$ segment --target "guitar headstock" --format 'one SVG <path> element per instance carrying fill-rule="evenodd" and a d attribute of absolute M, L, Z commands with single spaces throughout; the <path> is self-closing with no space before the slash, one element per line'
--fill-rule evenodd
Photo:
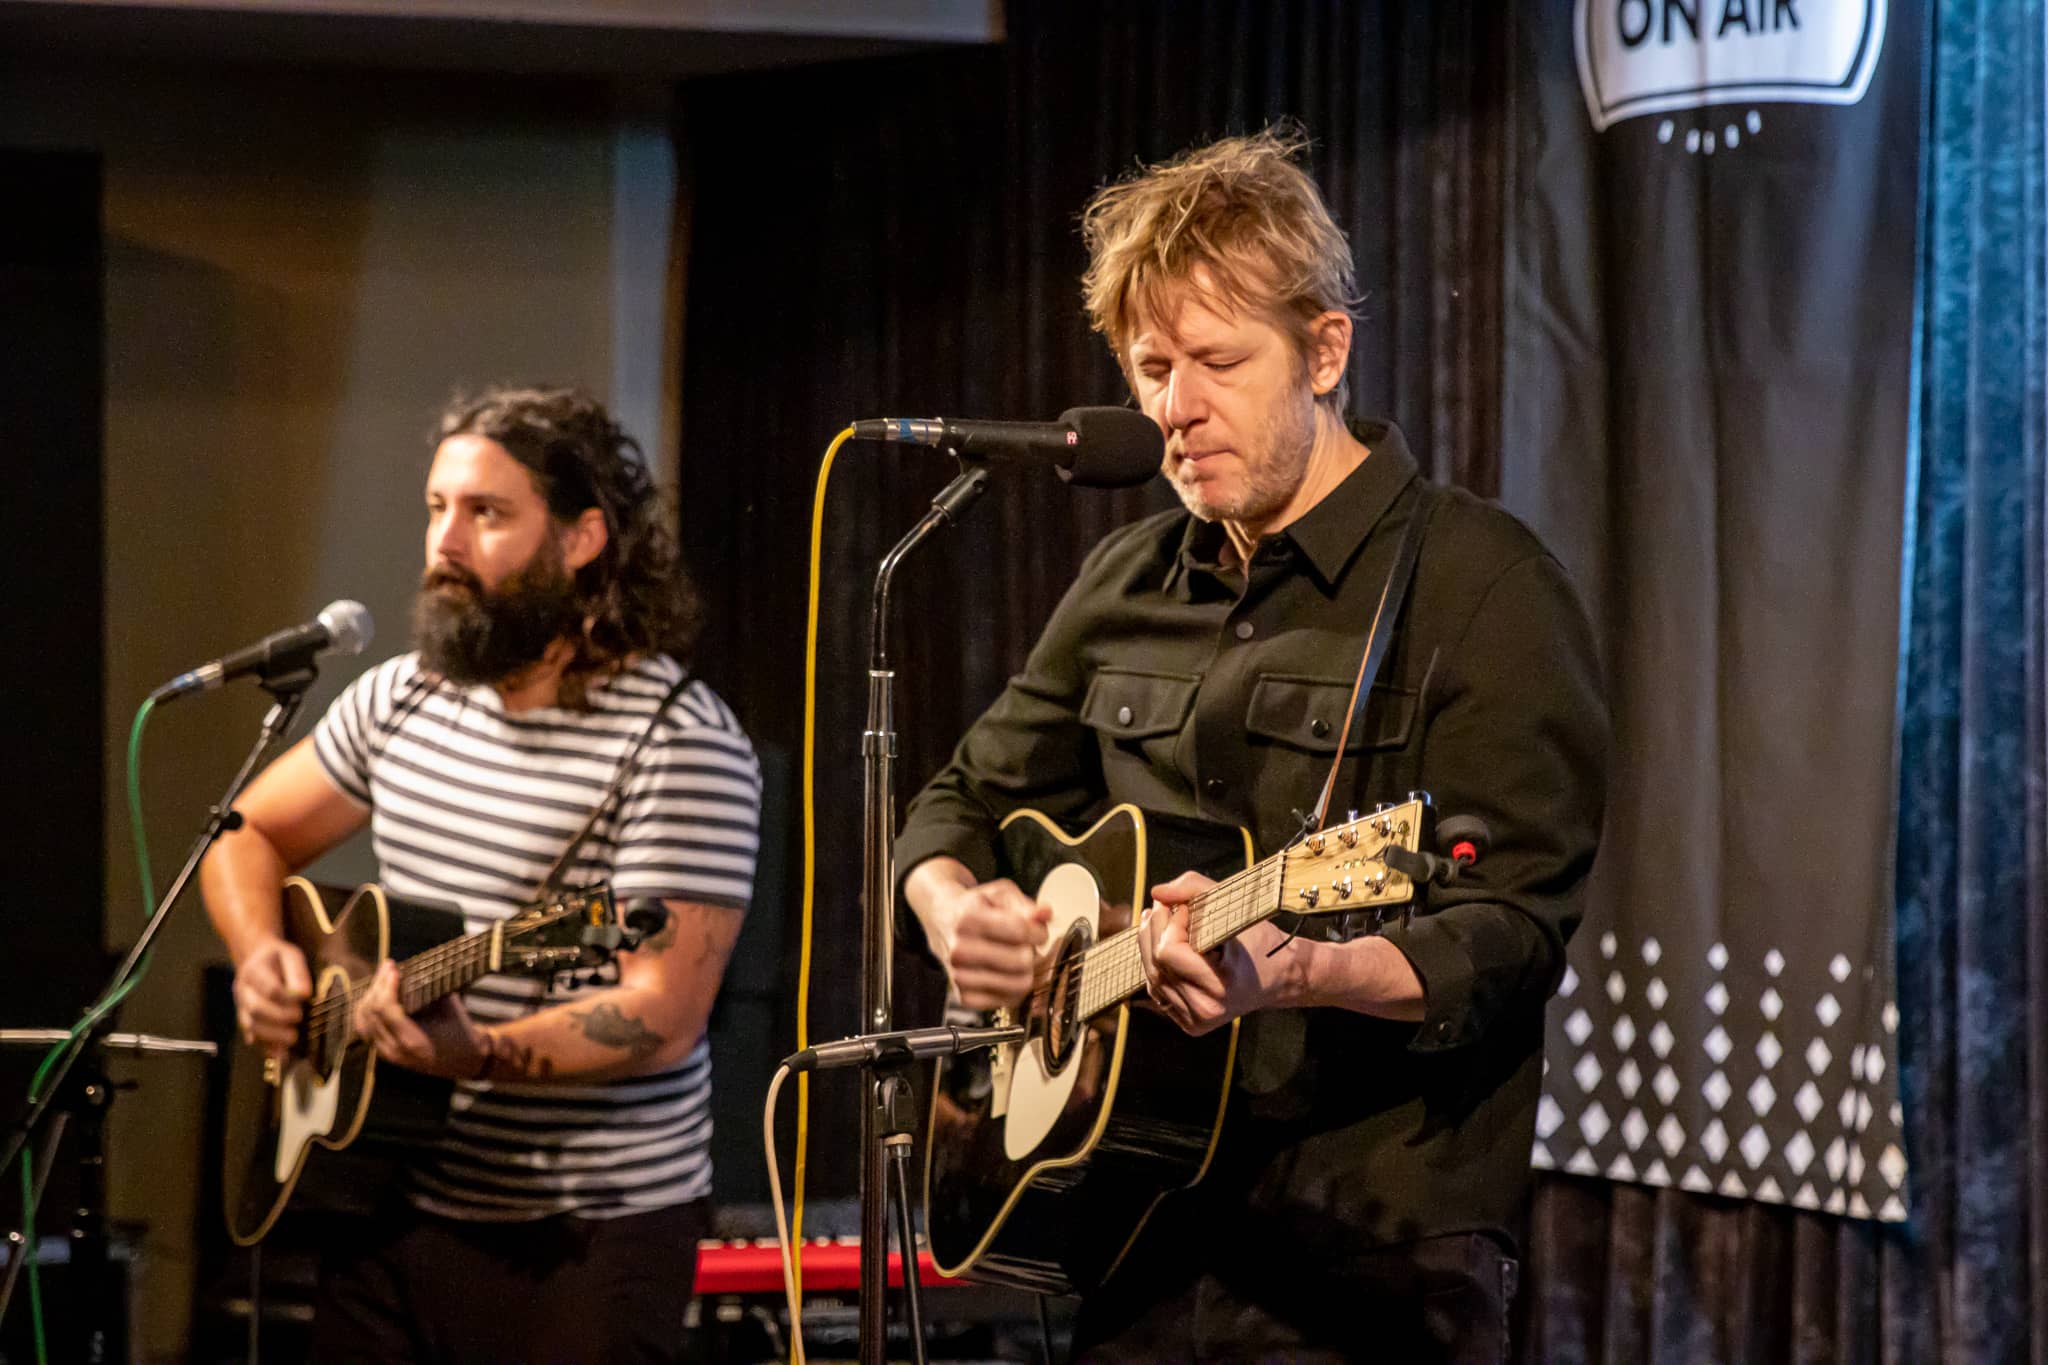
<path fill-rule="evenodd" d="M 547 975 L 602 966 L 624 945 L 625 937 L 609 885 L 600 884 L 562 893 L 552 899 L 524 907 L 503 923 L 499 971 L 524 975 Z"/>
<path fill-rule="evenodd" d="M 1410 878 L 1389 868 L 1383 854 L 1390 846 L 1412 852 L 1419 850 L 1426 806 L 1421 799 L 1415 799 L 1325 828 L 1302 839 L 1283 852 L 1281 908 L 1300 914 L 1327 914 L 1407 901 L 1416 893 Z"/>

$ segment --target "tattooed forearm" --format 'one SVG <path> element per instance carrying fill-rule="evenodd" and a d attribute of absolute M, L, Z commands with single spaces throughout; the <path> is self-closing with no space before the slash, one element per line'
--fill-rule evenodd
<path fill-rule="evenodd" d="M 555 1070 L 552 1058 L 537 1053 L 533 1046 L 494 1032 L 486 1034 L 489 1050 L 483 1069 L 478 1079 L 502 1081 L 546 1080 Z"/>
<path fill-rule="evenodd" d="M 626 1050 L 636 1060 L 644 1059 L 663 1046 L 664 1038 L 647 1027 L 639 1017 L 626 1015 L 614 1004 L 599 1004 L 585 1010 L 571 1012 L 570 1017 L 576 1021 L 587 1038 L 602 1045 Z"/>

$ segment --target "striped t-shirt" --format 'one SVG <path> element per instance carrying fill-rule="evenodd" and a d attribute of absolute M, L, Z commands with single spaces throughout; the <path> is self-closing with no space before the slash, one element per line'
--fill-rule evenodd
<path fill-rule="evenodd" d="M 328 776 L 350 798 L 370 808 L 374 850 L 390 895 L 454 904 L 475 933 L 521 908 L 597 803 L 682 669 L 665 655 L 641 660 L 615 678 L 590 686 L 587 711 L 544 707 L 507 715 L 495 689 L 436 682 L 410 653 L 373 668 L 347 686 L 314 730 L 315 750 Z M 467 1220 L 523 1220 L 564 1212 L 599 1218 L 669 1206 L 710 1192 L 710 1057 L 702 1040 L 680 1067 L 656 1074 L 595 1083 L 459 1083 L 444 1132 L 408 1168 L 409 1194 L 416 1206 Z M 750 896 L 758 842 L 760 773 L 751 746 L 722 700 L 697 680 L 681 691 L 636 762 L 615 813 L 593 830 L 563 881 L 570 888 L 608 880 L 619 904 L 650 896 L 745 908 Z M 468 1010 L 485 1024 L 512 1020 L 559 998 L 549 982 L 493 974 L 463 992 Z"/>

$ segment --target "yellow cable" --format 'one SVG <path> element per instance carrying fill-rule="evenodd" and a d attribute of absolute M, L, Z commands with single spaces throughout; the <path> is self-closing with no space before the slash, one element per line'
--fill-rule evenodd
<path fill-rule="evenodd" d="M 804 715 L 802 770 L 802 833 L 803 865 L 796 1047 L 799 1051 L 809 1046 L 808 1026 L 815 896 L 816 813 L 815 808 L 817 659 L 822 544 L 827 486 L 837 452 L 854 435 L 851 425 L 837 435 L 825 451 L 818 475 L 811 535 L 809 593 L 806 628 Z M 807 1166 L 809 1072 L 798 1073 L 793 1193 L 790 1238 L 793 1312 L 800 1312 L 802 1285 L 802 1225 Z M 800 1321 L 791 1321 L 791 1336 L 796 1359 L 801 1359 Z"/>

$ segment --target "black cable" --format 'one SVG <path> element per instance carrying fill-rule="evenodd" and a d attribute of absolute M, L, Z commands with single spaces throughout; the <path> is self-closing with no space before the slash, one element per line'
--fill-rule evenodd
<path fill-rule="evenodd" d="M 260 1326 L 262 1307 L 261 1242 L 250 1247 L 250 1274 L 247 1343 L 247 1365 L 260 1365 Z"/>

